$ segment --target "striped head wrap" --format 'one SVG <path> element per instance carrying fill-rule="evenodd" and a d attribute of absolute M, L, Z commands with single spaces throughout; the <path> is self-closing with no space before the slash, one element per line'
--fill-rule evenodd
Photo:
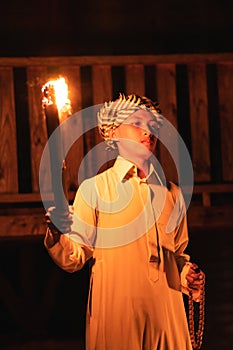
<path fill-rule="evenodd" d="M 108 149 L 116 149 L 116 143 L 109 138 L 109 130 L 117 127 L 121 125 L 130 115 L 134 113 L 140 109 L 150 112 L 155 118 L 158 124 L 159 128 L 162 124 L 163 117 L 161 113 L 162 113 L 159 107 L 159 103 L 153 101 L 145 96 L 141 96 L 134 94 L 126 95 L 121 92 L 119 96 L 116 100 L 105 102 L 98 112 L 97 114 L 99 129 L 100 134 L 106 142 L 108 146 Z"/>

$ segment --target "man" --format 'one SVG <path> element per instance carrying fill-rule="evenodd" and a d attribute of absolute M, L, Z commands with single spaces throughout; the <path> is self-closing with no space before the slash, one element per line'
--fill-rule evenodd
<path fill-rule="evenodd" d="M 157 138 L 163 119 L 158 104 L 145 97 L 120 94 L 119 98 L 105 103 L 98 113 L 99 129 L 109 148 L 118 148 L 119 155 L 111 168 L 83 182 L 78 189 L 73 206 L 71 231 L 63 235 L 50 224 L 45 239 L 45 245 L 54 261 L 64 270 L 71 272 L 81 269 L 89 258 L 92 266 L 87 312 L 86 339 L 86 350 L 192 350 L 182 295 L 192 290 L 194 299 L 198 301 L 204 275 L 202 271 L 195 272 L 196 265 L 191 263 L 188 255 L 184 251 L 188 243 L 188 236 L 184 202 L 180 190 L 174 183 L 162 181 L 158 175 L 152 161 L 157 142 Z M 59 230 L 63 232 L 69 225 L 69 220 L 61 217 Z M 55 210 L 51 210 L 50 215 L 51 220 L 57 215 Z"/>

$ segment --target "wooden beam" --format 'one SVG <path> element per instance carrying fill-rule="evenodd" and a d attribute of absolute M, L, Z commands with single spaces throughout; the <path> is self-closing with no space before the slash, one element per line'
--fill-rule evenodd
<path fill-rule="evenodd" d="M 30 128 L 31 150 L 31 158 L 32 180 L 32 192 L 39 192 L 39 170 L 41 157 L 47 140 L 47 133 L 45 121 L 45 116 L 43 112 L 42 105 L 42 94 L 41 90 L 42 86 L 46 83 L 46 71 L 45 67 L 41 66 L 39 67 L 28 67 L 27 72 L 28 87 L 29 119 Z M 45 177 L 49 177 L 49 172 L 46 172 Z"/>
<path fill-rule="evenodd" d="M 9 192 L 18 192 L 18 171 L 17 148 L 16 139 L 17 141 L 16 128 L 16 120 L 14 98 L 14 86 L 13 69 L 8 67 L 0 68 L 0 141 L 0 193 Z"/>
<path fill-rule="evenodd" d="M 197 63 L 193 64 L 189 64 L 188 69 L 189 88 L 190 104 L 190 122 L 191 126 L 192 148 L 192 160 L 194 172 L 194 182 L 209 181 L 210 179 L 210 162 L 209 139 L 208 112 L 207 90 L 206 73 L 205 67 L 206 67 L 204 63 Z"/>
<path fill-rule="evenodd" d="M 157 96 L 164 116 L 177 130 L 177 112 L 176 89 L 176 68 L 175 64 L 159 64 L 156 66 L 157 86 Z M 178 177 L 177 168 L 179 168 L 178 145 L 178 139 L 172 139 L 168 137 L 162 135 L 163 131 L 163 128 L 161 128 L 161 134 L 166 140 L 166 146 L 159 141 L 159 159 L 163 170 L 167 180 L 172 181 L 176 183 L 178 182 Z M 167 147 L 171 148 L 176 159 L 174 160 L 167 148 Z"/>
<path fill-rule="evenodd" d="M 0 215 L 1 227 L 0 232 L 0 236 L 5 236 L 10 237 L 15 236 L 19 236 L 38 235 L 45 234 L 46 230 L 45 218 L 44 214 L 33 214 L 33 210 L 31 214 L 15 215 Z"/>
<path fill-rule="evenodd" d="M 89 130 L 89 127 L 85 137 L 87 148 L 87 153 L 89 150 L 88 161 L 86 165 L 88 169 L 86 176 L 89 177 L 89 173 L 92 176 L 97 174 L 101 170 L 101 171 L 106 170 L 109 166 L 109 160 L 108 158 L 109 154 L 105 151 L 106 145 L 99 133 L 97 125 L 97 110 L 104 102 L 112 99 L 112 86 L 111 65 L 98 65 L 92 65 L 92 85 L 93 103 L 96 107 L 92 111 L 92 115 L 85 118 L 86 128 L 88 125 L 96 125 L 95 129 Z"/>
<path fill-rule="evenodd" d="M 41 197 L 40 193 L 1 193 L 0 196 L 0 203 L 6 204 L 15 203 L 15 204 L 20 203 L 41 203 Z M 195 194 L 210 193 L 232 193 L 233 191 L 233 184 L 231 183 L 228 183 L 224 184 L 195 184 L 193 188 L 193 193 Z M 52 193 L 47 192 L 43 197 L 46 202 L 52 202 L 53 200 L 53 193 Z M 69 191 L 69 199 L 71 202 L 74 198 L 76 191 Z M 184 186 L 182 187 L 184 191 L 190 193 L 190 189 Z"/>
<path fill-rule="evenodd" d="M 68 189 L 73 188 L 78 188 L 78 176 L 79 170 L 81 173 L 80 165 L 84 156 L 84 142 L 83 137 L 78 137 L 78 132 L 83 136 L 83 119 L 81 114 L 82 104 L 81 81 L 80 66 L 61 66 L 60 71 L 61 75 L 66 79 L 68 85 L 69 93 L 69 97 L 71 104 L 72 114 L 79 112 L 77 119 L 71 118 L 68 122 L 70 127 L 66 127 L 67 122 L 63 123 L 64 128 L 60 127 L 63 132 L 63 143 L 65 147 L 69 149 L 66 155 L 64 155 L 66 159 L 67 171 L 67 183 Z M 75 140 L 72 145 L 68 146 L 71 139 Z M 81 174 L 82 179 L 85 174 Z"/>
<path fill-rule="evenodd" d="M 4 194 L 0 194 L 0 203 L 6 203 L 4 204 L 11 203 L 25 203 L 30 202 L 28 203 L 35 202 L 41 202 L 41 198 L 40 193 L 12 193 L 8 193 Z M 47 195 L 48 197 L 48 201 L 52 201 L 53 199 L 53 194 L 51 193 Z"/>
<path fill-rule="evenodd" d="M 126 84 L 126 93 L 129 94 L 135 94 L 142 95 L 142 97 L 145 93 L 145 89 L 144 70 L 144 65 L 142 64 L 128 64 L 125 66 Z"/>
<path fill-rule="evenodd" d="M 204 193 L 202 192 L 211 193 L 229 193 L 233 192 L 233 183 L 227 183 L 223 184 L 195 184 L 194 187 L 194 193 Z"/>
<path fill-rule="evenodd" d="M 198 62 L 211 63 L 233 61 L 233 53 L 209 53 L 207 54 L 181 54 L 159 55 L 130 55 L 98 56 L 81 56 L 37 57 L 0 57 L 0 65 L 3 66 L 23 67 L 32 66 L 51 66 L 51 67 L 68 65 L 66 66 L 74 65 L 78 65 L 82 66 L 99 64 L 102 65 L 117 65 L 115 66 L 130 64 L 140 64 L 151 65 L 161 63 L 166 63 L 185 64 Z"/>
<path fill-rule="evenodd" d="M 233 128 L 233 97 L 233 63 L 222 63 L 217 65 L 218 79 L 219 106 L 220 129 L 221 141 L 222 168 L 222 174 L 223 180 L 228 181 L 233 181 L 233 146 L 232 142 Z"/>
<path fill-rule="evenodd" d="M 40 193 L 1 193 L 0 196 L 0 203 L 8 204 L 13 203 L 17 204 L 18 203 L 41 203 L 41 197 Z M 52 192 L 48 192 L 43 194 L 43 200 L 46 202 L 50 202 L 52 203 L 54 199 L 54 196 Z M 74 199 L 75 191 L 69 191 L 69 200 L 71 201 Z"/>
<path fill-rule="evenodd" d="M 93 65 L 92 70 L 92 76 L 93 96 L 93 103 L 96 104 L 101 104 L 104 102 L 112 99 L 112 83 L 111 70 L 111 66 L 109 65 Z"/>
<path fill-rule="evenodd" d="M 193 206 L 191 204 L 187 212 L 187 219 L 189 227 L 198 228 L 219 228 L 223 229 L 224 227 L 229 228 L 233 228 L 233 218 L 232 214 L 233 206 L 220 206 L 222 207 L 216 206 L 217 207 L 209 206 L 211 207 Z"/>
<path fill-rule="evenodd" d="M 0 215 L 1 226 L 0 233 L 0 237 L 15 237 L 37 235 L 44 235 L 46 231 L 45 217 L 43 212 L 39 213 L 33 213 L 33 210 L 32 213 L 25 214 L 9 215 Z M 188 221 L 188 225 L 191 227 L 204 227 L 208 228 L 225 227 L 233 228 L 233 218 L 232 213 L 233 207 L 232 205 L 224 206 L 210 206 L 204 207 L 195 205 L 191 203 L 188 209 L 187 215 Z"/>

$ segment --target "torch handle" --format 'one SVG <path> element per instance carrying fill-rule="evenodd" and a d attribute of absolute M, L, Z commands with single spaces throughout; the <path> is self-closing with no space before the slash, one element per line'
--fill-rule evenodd
<path fill-rule="evenodd" d="M 46 123 L 48 138 L 48 140 L 58 126 L 59 128 L 60 123 L 58 113 L 58 111 L 54 103 L 50 105 L 45 105 L 44 108 L 46 119 Z"/>
<path fill-rule="evenodd" d="M 52 188 L 54 195 L 54 203 L 56 208 L 60 211 L 66 212 L 70 209 L 68 207 L 67 196 L 66 167 L 64 167 L 64 160 L 62 154 L 62 143 L 60 131 L 58 128 L 60 124 L 57 109 L 54 104 L 45 107 L 46 123 L 49 142 L 50 163 L 51 171 Z"/>
<path fill-rule="evenodd" d="M 63 158 L 62 173 L 62 180 L 63 190 L 65 197 L 67 200 L 68 202 L 69 200 L 68 188 L 67 179 L 67 169 L 66 162 Z"/>

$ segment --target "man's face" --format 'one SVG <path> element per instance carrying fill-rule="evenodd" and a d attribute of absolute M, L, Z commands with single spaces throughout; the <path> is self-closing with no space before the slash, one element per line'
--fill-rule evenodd
<path fill-rule="evenodd" d="M 143 158 L 148 159 L 154 151 L 156 147 L 158 130 L 158 125 L 153 115 L 145 110 L 139 110 L 130 116 L 118 127 L 114 130 L 112 134 L 113 138 L 115 137 L 118 141 L 117 143 L 119 152 L 122 155 L 132 159 L 134 156 Z"/>

